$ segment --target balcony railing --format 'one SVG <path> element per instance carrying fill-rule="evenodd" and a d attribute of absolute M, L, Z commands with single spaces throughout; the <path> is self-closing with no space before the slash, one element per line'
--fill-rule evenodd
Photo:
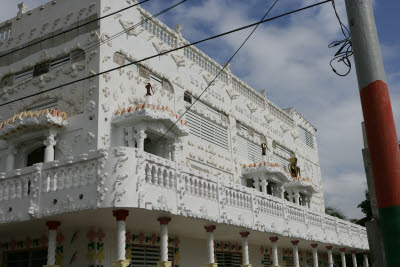
<path fill-rule="evenodd" d="M 232 182 L 226 179 L 211 175 L 183 166 L 177 168 L 175 163 L 144 152 L 138 152 L 143 153 L 146 175 L 146 188 L 152 194 L 147 194 L 143 202 L 148 204 L 146 208 L 157 210 L 160 199 L 175 199 L 164 204 L 163 208 L 173 213 L 191 217 L 211 219 L 219 223 L 225 223 L 248 227 L 252 229 L 280 234 L 292 237 L 364 249 L 368 249 L 367 235 L 365 228 L 351 223 L 284 200 Z M 153 191 L 152 186 L 162 187 L 164 190 Z"/>
<path fill-rule="evenodd" d="M 0 174 L 0 223 L 19 221 L 73 211 L 118 206 L 166 211 L 177 215 L 205 219 L 220 223 L 235 225 L 259 231 L 279 234 L 285 236 L 362 249 L 368 249 L 367 237 L 365 228 L 287 201 L 255 190 L 230 181 L 225 177 L 212 175 L 166 159 L 132 148 L 111 148 L 109 152 L 100 151 L 68 158 L 62 161 L 54 161 Z"/>

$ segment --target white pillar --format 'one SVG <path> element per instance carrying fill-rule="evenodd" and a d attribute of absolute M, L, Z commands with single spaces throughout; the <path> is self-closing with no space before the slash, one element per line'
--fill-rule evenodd
<path fill-rule="evenodd" d="M 280 187 L 279 185 L 279 190 L 281 199 L 284 199 L 284 194 L 285 190 L 283 185 L 281 185 Z"/>
<path fill-rule="evenodd" d="M 289 202 L 293 202 L 293 191 L 291 190 L 287 190 L 288 194 L 288 200 Z"/>
<path fill-rule="evenodd" d="M 357 266 L 356 251 L 354 250 L 351 251 L 352 257 L 353 267 L 357 267 Z"/>
<path fill-rule="evenodd" d="M 298 246 L 299 241 L 298 240 L 295 240 L 291 241 L 291 242 L 293 246 L 293 251 L 294 261 L 294 265 L 295 267 L 299 267 L 300 266 L 299 263 Z"/>
<path fill-rule="evenodd" d="M 47 221 L 46 224 L 48 228 L 49 232 L 48 239 L 48 248 L 47 265 L 50 266 L 54 266 L 55 264 L 56 248 L 56 244 L 57 228 L 62 224 L 58 221 Z"/>
<path fill-rule="evenodd" d="M 145 132 L 145 129 L 138 129 L 136 135 L 135 133 L 135 137 L 134 135 L 137 145 L 137 149 L 141 151 L 144 151 L 144 140 L 145 140 L 147 136 Z"/>
<path fill-rule="evenodd" d="M 243 262 L 243 266 L 248 266 L 249 264 L 249 259 L 248 242 L 248 238 L 249 232 L 241 232 L 240 234 L 242 238 L 242 250 Z"/>
<path fill-rule="evenodd" d="M 255 177 L 254 179 L 253 177 L 253 185 L 256 190 L 256 191 L 260 191 L 260 179 L 259 177 Z"/>
<path fill-rule="evenodd" d="M 6 172 L 11 171 L 15 169 L 15 160 L 16 148 L 14 143 L 10 142 L 8 142 L 8 152 L 6 160 Z"/>
<path fill-rule="evenodd" d="M 341 254 L 342 267 L 346 267 L 346 263 L 345 252 L 345 248 L 341 248 L 338 250 L 342 253 Z"/>
<path fill-rule="evenodd" d="M 208 264 L 213 264 L 215 263 L 214 254 L 214 231 L 216 228 L 216 226 L 214 225 L 209 225 L 211 226 L 206 226 L 204 227 L 208 235 L 207 249 L 208 251 Z"/>
<path fill-rule="evenodd" d="M 296 191 L 294 194 L 294 198 L 295 204 L 299 205 L 300 203 L 299 198 L 300 200 L 300 194 Z"/>
<path fill-rule="evenodd" d="M 366 254 L 365 252 L 363 256 L 364 258 L 364 267 L 369 267 L 368 256 L 367 252 Z"/>
<path fill-rule="evenodd" d="M 270 237 L 270 239 L 272 247 L 272 255 L 273 267 L 277 267 L 279 263 L 278 262 L 278 252 L 277 243 L 278 237 Z"/>
<path fill-rule="evenodd" d="M 333 267 L 333 263 L 332 250 L 332 246 L 326 246 L 326 247 L 328 254 L 328 267 Z"/>
<path fill-rule="evenodd" d="M 165 263 L 168 262 L 168 223 L 172 220 L 168 217 L 160 217 L 162 218 L 158 218 L 158 220 L 160 223 L 160 232 L 161 238 L 160 243 L 161 257 L 160 261 L 161 263 Z"/>
<path fill-rule="evenodd" d="M 129 210 L 114 210 L 113 212 L 113 216 L 116 217 L 117 225 L 117 257 L 116 262 L 121 262 L 126 261 L 126 257 L 125 256 L 126 252 L 125 247 L 126 249 L 126 218 L 129 214 Z"/>
<path fill-rule="evenodd" d="M 46 146 L 44 154 L 44 163 L 54 161 L 55 155 L 54 146 L 56 145 L 55 136 L 54 134 L 49 134 L 47 138 L 44 142 L 45 147 Z"/>
<path fill-rule="evenodd" d="M 314 267 L 318 267 L 318 250 L 317 248 L 318 244 L 311 244 L 312 248 L 313 256 Z"/>
<path fill-rule="evenodd" d="M 265 177 L 263 177 L 261 181 L 261 185 L 262 191 L 264 194 L 267 194 L 267 190 L 268 182 L 267 182 Z"/>

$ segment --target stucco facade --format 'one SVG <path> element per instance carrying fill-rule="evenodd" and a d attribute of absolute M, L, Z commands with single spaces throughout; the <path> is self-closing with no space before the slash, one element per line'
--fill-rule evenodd
<path fill-rule="evenodd" d="M 167 253 L 175 266 L 203 266 L 210 263 L 210 248 L 223 267 L 222 258 L 238 254 L 242 265 L 271 266 L 262 262 L 278 254 L 275 264 L 289 267 L 298 248 L 300 266 L 314 266 L 307 263 L 317 261 L 322 266 L 328 266 L 328 251 L 339 253 L 339 249 L 360 253 L 369 251 L 365 228 L 325 215 L 322 182 L 315 128 L 293 109 L 280 109 L 263 94 L 249 87 L 227 68 L 195 105 L 191 106 L 222 66 L 193 46 L 100 75 L 93 75 L 189 43 L 182 37 L 180 24 L 171 29 L 155 18 L 148 20 L 151 16 L 141 5 L 63 34 L 58 33 L 136 3 L 135 1 L 80 0 L 66 1 L 56 0 L 30 11 L 21 6 L 16 18 L 0 23 L 0 56 L 20 47 L 57 34 L 55 37 L 0 58 L 0 104 L 16 101 L 0 107 L 0 237 L 3 265 L 13 252 L 47 249 L 48 265 L 75 266 L 112 266 L 112 262 L 123 267 L 122 250 L 128 260 L 132 257 L 131 266 L 147 266 L 135 264 L 134 259 L 146 247 L 160 253 L 161 260 Z M 289 159 L 296 157 L 300 174 L 293 178 L 288 168 Z M 95 77 L 43 93 L 38 93 L 90 75 Z M 203 227 L 216 224 L 212 237 Z M 128 216 L 115 215 L 115 210 L 129 212 Z M 116 38 L 110 38 L 124 29 L 124 34 Z M 167 222 L 156 220 L 167 217 L 172 220 Z"/>

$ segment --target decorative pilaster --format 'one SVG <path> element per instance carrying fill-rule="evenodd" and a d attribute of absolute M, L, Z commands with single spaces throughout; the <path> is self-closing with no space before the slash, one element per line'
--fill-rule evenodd
<path fill-rule="evenodd" d="M 117 259 L 113 261 L 113 267 L 127 267 L 129 264 L 129 260 L 126 260 L 125 256 L 126 254 L 125 248 L 126 246 L 126 218 L 129 214 L 129 210 L 114 210 L 113 212 L 113 216 L 116 217 L 117 225 Z"/>
<path fill-rule="evenodd" d="M 173 262 L 168 261 L 168 224 L 171 220 L 171 218 L 167 217 L 162 217 L 157 219 L 160 223 L 160 232 L 161 238 L 160 242 L 161 258 L 159 262 L 157 263 L 157 267 L 171 267 L 172 263 Z"/>
<path fill-rule="evenodd" d="M 48 228 L 49 232 L 48 239 L 48 248 L 47 263 L 48 264 L 43 267 L 59 267 L 59 265 L 55 265 L 56 247 L 57 241 L 56 243 L 57 229 L 61 224 L 59 221 L 47 221 L 46 224 Z"/>
<path fill-rule="evenodd" d="M 251 265 L 249 263 L 249 259 L 248 242 L 248 238 L 249 232 L 240 232 L 240 234 L 242 238 L 242 251 L 243 263 L 242 267 L 251 267 Z"/>
<path fill-rule="evenodd" d="M 326 246 L 327 251 L 328 255 L 328 267 L 333 267 L 333 263 L 332 250 L 332 246 Z"/>
<path fill-rule="evenodd" d="M 295 240 L 291 241 L 291 242 L 293 246 L 293 250 L 294 262 L 295 267 L 299 267 L 300 266 L 299 263 L 298 246 L 299 240 Z"/>
<path fill-rule="evenodd" d="M 137 132 L 134 136 L 137 144 L 137 149 L 140 151 L 144 151 L 144 140 L 146 139 L 147 135 L 144 128 L 139 128 L 141 129 L 137 129 Z"/>
<path fill-rule="evenodd" d="M 353 267 L 357 267 L 357 266 L 356 251 L 354 250 L 351 251 L 352 257 Z"/>
<path fill-rule="evenodd" d="M 363 255 L 364 261 L 364 267 L 369 267 L 368 257 L 368 253 L 365 252 Z"/>
<path fill-rule="evenodd" d="M 313 254 L 314 267 L 318 267 L 318 250 L 317 248 L 318 244 L 311 244 L 312 248 Z"/>
<path fill-rule="evenodd" d="M 291 190 L 287 190 L 288 194 L 288 201 L 293 203 L 294 199 L 293 201 L 293 191 Z"/>
<path fill-rule="evenodd" d="M 294 196 L 294 200 L 295 204 L 300 205 L 300 195 L 298 191 L 295 191 Z"/>
<path fill-rule="evenodd" d="M 253 177 L 253 185 L 256 190 L 256 191 L 260 191 L 260 179 L 259 177 L 255 177 L 254 179 Z"/>
<path fill-rule="evenodd" d="M 6 172 L 11 171 L 15 169 L 15 156 L 17 152 L 17 150 L 15 144 L 12 142 L 8 142 L 8 152 L 6 160 Z"/>
<path fill-rule="evenodd" d="M 345 252 L 345 248 L 340 248 L 339 250 L 341 253 L 341 257 L 342 267 L 346 267 L 346 263 Z"/>
<path fill-rule="evenodd" d="M 51 133 L 50 133 L 44 142 L 43 142 L 46 147 L 45 149 L 44 156 L 44 163 L 54 161 L 55 155 L 54 147 L 56 144 L 55 135 Z"/>
<path fill-rule="evenodd" d="M 207 250 L 208 248 L 208 264 L 206 264 L 206 267 L 217 267 L 218 265 L 219 264 L 215 263 L 214 254 L 214 231 L 216 228 L 216 226 L 214 225 L 210 225 L 204 227 L 208 235 Z"/>
<path fill-rule="evenodd" d="M 268 182 L 267 182 L 265 177 L 261 178 L 261 188 L 263 193 L 266 194 L 267 194 L 267 190 Z"/>
<path fill-rule="evenodd" d="M 279 267 L 278 258 L 278 250 L 277 245 L 278 237 L 271 237 L 268 239 L 270 239 L 272 247 L 272 256 L 273 266 L 271 267 Z"/>
<path fill-rule="evenodd" d="M 277 188 L 278 186 L 277 192 L 278 190 L 279 196 L 277 197 L 281 197 L 279 198 L 284 199 L 284 194 L 285 190 L 283 185 L 278 185 Z"/>

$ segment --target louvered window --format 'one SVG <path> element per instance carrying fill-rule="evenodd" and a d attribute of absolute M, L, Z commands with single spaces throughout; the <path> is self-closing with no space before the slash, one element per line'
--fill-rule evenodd
<path fill-rule="evenodd" d="M 290 151 L 283 147 L 277 144 L 275 145 L 275 149 L 278 153 L 279 150 L 279 156 L 278 154 L 274 154 L 273 156 L 274 160 L 274 163 L 276 163 L 280 165 L 287 170 L 288 170 L 288 167 L 290 155 Z"/>
<path fill-rule="evenodd" d="M 309 132 L 301 127 L 297 126 L 298 132 L 299 132 L 300 140 L 307 145 L 312 148 L 314 148 L 314 144 L 313 135 Z"/>
<path fill-rule="evenodd" d="M 216 258 L 218 265 L 218 267 L 240 267 L 242 262 L 242 254 L 239 252 L 219 251 L 217 251 L 216 254 Z"/>
<path fill-rule="evenodd" d="M 138 245 L 135 244 L 131 246 L 131 251 L 132 257 L 131 262 L 131 266 L 138 267 L 140 267 L 157 266 L 157 262 L 160 261 L 160 246 L 156 246 Z M 168 261 L 172 261 L 172 266 L 174 266 L 174 252 L 172 247 L 168 247 Z"/>
<path fill-rule="evenodd" d="M 263 267 L 270 267 L 272 266 L 271 255 L 269 254 L 264 254 L 263 263 L 262 261 Z"/>
<path fill-rule="evenodd" d="M 41 110 L 47 109 L 51 110 L 53 108 L 57 108 L 57 100 L 51 100 L 53 101 L 48 101 L 48 102 L 37 105 L 31 106 L 30 107 L 26 109 L 26 111 Z"/>
<path fill-rule="evenodd" d="M 261 145 L 259 144 L 254 143 L 240 136 L 237 136 L 238 152 L 239 156 L 240 156 L 249 160 L 252 162 L 262 162 L 262 152 Z"/>
<path fill-rule="evenodd" d="M 28 267 L 37 267 L 46 265 L 47 261 L 47 249 L 39 250 L 34 249 L 30 250 L 25 250 L 20 252 L 16 251 L 4 252 L 3 257 L 4 255 L 4 258 L 5 266 L 10 267 L 21 267 L 19 266 Z"/>
<path fill-rule="evenodd" d="M 294 257 L 292 256 L 283 256 L 283 261 L 286 262 L 286 265 L 284 266 L 289 267 L 295 267 L 294 261 Z"/>
<path fill-rule="evenodd" d="M 186 115 L 187 120 L 189 125 L 190 133 L 191 134 L 211 143 L 227 150 L 229 149 L 228 142 L 228 130 L 225 128 L 216 124 L 197 114 L 189 110 Z"/>

